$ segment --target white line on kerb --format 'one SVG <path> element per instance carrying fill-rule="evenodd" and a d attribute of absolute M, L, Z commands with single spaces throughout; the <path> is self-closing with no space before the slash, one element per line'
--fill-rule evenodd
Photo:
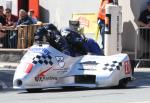
<path fill-rule="evenodd" d="M 141 102 L 125 102 L 128 103 L 150 103 L 150 101 L 143 101 Z"/>

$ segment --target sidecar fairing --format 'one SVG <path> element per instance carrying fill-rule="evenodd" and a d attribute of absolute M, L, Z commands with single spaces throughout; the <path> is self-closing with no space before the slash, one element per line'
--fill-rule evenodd
<path fill-rule="evenodd" d="M 57 50 L 48 44 L 36 44 L 32 46 L 31 46 L 25 54 L 21 60 L 20 63 L 16 69 L 13 81 L 13 88 L 18 89 L 24 89 L 31 90 L 39 88 L 41 89 L 53 87 L 87 87 L 91 88 L 98 87 L 112 87 L 110 86 L 126 87 L 127 83 L 132 80 L 132 71 L 129 58 L 127 54 L 120 54 L 109 56 L 86 55 L 83 56 L 73 57 L 66 55 Z"/>

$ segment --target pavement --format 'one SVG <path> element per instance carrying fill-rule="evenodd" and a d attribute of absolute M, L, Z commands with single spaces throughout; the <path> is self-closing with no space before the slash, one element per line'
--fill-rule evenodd
<path fill-rule="evenodd" d="M 0 62 L 0 69 L 5 69 L 3 68 L 12 69 L 16 69 L 16 67 L 17 67 L 19 63 L 9 62 Z"/>

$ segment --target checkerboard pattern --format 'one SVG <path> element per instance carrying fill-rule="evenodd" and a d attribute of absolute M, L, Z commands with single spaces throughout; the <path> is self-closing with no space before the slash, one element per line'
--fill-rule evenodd
<path fill-rule="evenodd" d="M 107 70 L 112 71 L 116 69 L 117 67 L 117 70 L 120 70 L 121 65 L 122 67 L 122 62 L 112 61 L 113 62 L 104 64 L 104 66 L 103 70 Z"/>
<path fill-rule="evenodd" d="M 53 65 L 53 62 L 51 61 L 52 57 L 49 55 L 37 55 L 37 56 L 33 58 L 33 62 L 31 63 L 35 64 L 40 63 L 40 64 L 44 64 L 49 65 L 47 64 Z"/>

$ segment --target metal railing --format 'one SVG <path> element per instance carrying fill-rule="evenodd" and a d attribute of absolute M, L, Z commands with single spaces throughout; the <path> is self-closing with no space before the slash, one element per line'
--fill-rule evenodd
<path fill-rule="evenodd" d="M 43 23 L 45 24 L 40 24 L 26 25 L 22 25 L 20 26 L 15 29 L 1 29 L 0 32 L 0 48 L 5 48 L 9 49 L 11 48 L 15 49 L 13 48 L 18 49 L 24 49 L 29 47 L 33 44 L 34 40 L 34 33 L 38 28 L 42 26 L 47 25 L 47 23 Z"/>
<path fill-rule="evenodd" d="M 137 64 L 137 68 L 141 62 L 142 61 L 150 61 L 150 28 L 146 27 L 139 27 L 137 31 L 137 33 L 135 45 L 135 60 L 138 60 L 140 62 Z"/>
<path fill-rule="evenodd" d="M 17 43 L 15 39 L 18 39 L 16 37 L 17 33 L 17 29 L 2 29 L 0 32 L 1 32 L 0 35 L 1 35 L 0 38 L 0 47 L 3 48 L 16 48 L 17 46 L 16 47 Z"/>

